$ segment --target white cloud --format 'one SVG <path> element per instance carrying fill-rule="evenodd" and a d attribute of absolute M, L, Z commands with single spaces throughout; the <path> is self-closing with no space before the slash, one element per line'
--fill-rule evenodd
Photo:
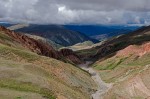
<path fill-rule="evenodd" d="M 63 12 L 67 9 L 66 8 L 65 6 L 62 6 L 58 7 L 58 9 L 59 12 Z"/>

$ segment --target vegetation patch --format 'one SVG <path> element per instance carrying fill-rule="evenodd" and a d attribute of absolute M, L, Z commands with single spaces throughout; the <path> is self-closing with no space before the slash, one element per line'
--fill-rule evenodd
<path fill-rule="evenodd" d="M 55 96 L 53 96 L 51 91 L 50 90 L 45 88 L 41 88 L 37 86 L 32 84 L 33 83 L 27 82 L 21 82 L 13 80 L 7 79 L 1 79 L 0 82 L 0 87 L 3 88 L 13 89 L 14 90 L 28 92 L 32 92 L 40 94 L 44 97 L 48 98 L 49 99 L 55 99 Z"/>
<path fill-rule="evenodd" d="M 100 65 L 96 64 L 94 66 L 96 69 L 101 70 L 112 70 L 119 66 L 121 63 L 125 61 L 128 57 L 123 57 L 125 58 L 121 58 L 114 60 L 108 60 L 101 64 Z"/>
<path fill-rule="evenodd" d="M 0 39 L 3 40 L 12 41 L 12 39 L 8 36 L 5 34 L 1 32 L 0 33 Z"/>
<path fill-rule="evenodd" d="M 38 55 L 37 55 L 34 53 L 28 52 L 24 50 L 21 50 L 10 47 L 0 44 L 0 55 L 6 56 L 5 57 L 11 53 L 13 53 L 18 56 L 23 58 L 24 59 L 28 60 L 29 61 L 33 61 L 38 59 L 39 58 Z M 14 58 L 13 56 L 12 58 Z"/>

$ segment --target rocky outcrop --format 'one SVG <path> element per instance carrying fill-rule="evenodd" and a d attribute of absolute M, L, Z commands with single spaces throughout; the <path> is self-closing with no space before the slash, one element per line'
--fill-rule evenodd
<path fill-rule="evenodd" d="M 79 56 L 74 53 L 71 49 L 62 49 L 59 51 L 61 55 L 62 54 L 65 58 L 66 56 L 67 60 L 74 62 L 72 63 L 80 64 L 84 62 L 79 58 Z"/>

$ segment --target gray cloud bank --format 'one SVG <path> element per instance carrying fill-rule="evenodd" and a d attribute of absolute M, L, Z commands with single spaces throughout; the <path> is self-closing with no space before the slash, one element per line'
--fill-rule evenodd
<path fill-rule="evenodd" d="M 23 23 L 28 23 L 47 24 L 147 24 L 145 25 L 150 24 L 150 0 L 0 0 L 0 21 L 12 22 Z"/>

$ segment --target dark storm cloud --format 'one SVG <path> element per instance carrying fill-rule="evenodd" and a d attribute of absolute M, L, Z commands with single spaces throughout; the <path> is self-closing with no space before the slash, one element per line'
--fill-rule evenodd
<path fill-rule="evenodd" d="M 50 24 L 67 24 L 71 23 L 84 24 L 149 24 L 150 22 L 150 8 L 149 3 L 150 5 L 150 0 L 0 0 L 0 21 L 5 21 L 23 23 L 29 23 Z"/>

